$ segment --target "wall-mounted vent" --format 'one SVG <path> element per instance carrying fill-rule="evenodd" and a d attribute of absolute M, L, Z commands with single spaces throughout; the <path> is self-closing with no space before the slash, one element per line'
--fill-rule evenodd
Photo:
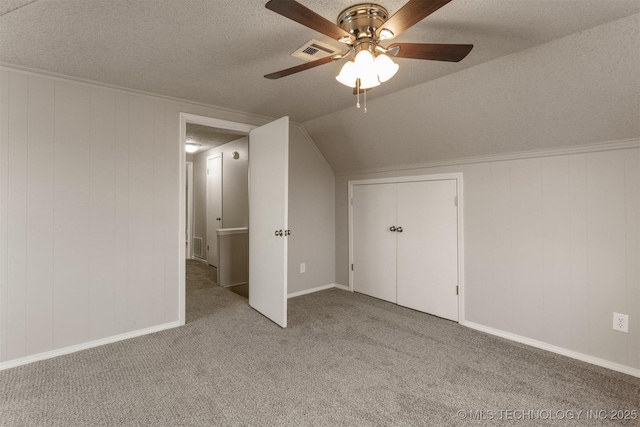
<path fill-rule="evenodd" d="M 330 45 L 315 39 L 312 39 L 294 52 L 291 55 L 295 57 L 300 58 L 306 61 L 311 61 L 320 59 L 337 53 L 338 49 Z"/>
<path fill-rule="evenodd" d="M 203 258 L 204 258 L 203 249 L 203 239 L 200 237 L 195 237 L 194 235 L 193 240 L 193 253 L 194 257 Z"/>

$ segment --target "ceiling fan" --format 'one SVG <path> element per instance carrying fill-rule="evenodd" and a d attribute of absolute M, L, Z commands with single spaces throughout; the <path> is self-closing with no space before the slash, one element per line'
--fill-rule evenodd
<path fill-rule="evenodd" d="M 474 46 L 469 44 L 443 44 L 393 43 L 385 48 L 380 43 L 400 34 L 452 0 L 410 0 L 392 16 L 380 5 L 371 3 L 357 4 L 346 9 L 340 13 L 335 24 L 294 0 L 271 0 L 266 3 L 266 8 L 323 34 L 348 46 L 349 50 L 343 53 L 323 58 L 293 67 L 265 75 L 269 79 L 277 79 L 354 55 L 355 60 L 346 62 L 336 80 L 352 88 L 358 94 L 372 88 L 389 79 L 397 72 L 398 66 L 389 57 L 444 61 L 457 62 L 463 59 Z"/>

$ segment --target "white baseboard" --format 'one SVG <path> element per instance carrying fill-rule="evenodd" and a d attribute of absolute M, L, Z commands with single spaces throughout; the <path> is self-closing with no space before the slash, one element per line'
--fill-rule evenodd
<path fill-rule="evenodd" d="M 248 285 L 248 282 L 238 282 L 240 283 L 235 283 L 227 285 L 220 285 L 221 287 L 226 288 L 234 287 L 235 286 Z"/>
<path fill-rule="evenodd" d="M 334 288 L 336 286 L 333 284 L 326 284 L 328 285 L 324 285 L 308 289 L 301 291 L 287 294 L 287 298 L 292 298 L 312 293 L 328 289 Z"/>
<path fill-rule="evenodd" d="M 459 324 L 483 332 L 521 343 L 575 359 L 606 368 L 640 378 L 640 369 L 638 369 L 599 358 L 570 350 L 540 341 L 518 335 L 472 322 L 464 321 Z"/>
<path fill-rule="evenodd" d="M 0 371 L 35 362 L 92 348 L 107 344 L 153 333 L 181 326 L 180 322 L 176 321 L 143 329 L 125 333 L 80 344 L 41 353 L 0 363 Z"/>
<path fill-rule="evenodd" d="M 349 286 L 347 286 L 339 284 L 334 284 L 334 286 L 335 288 L 347 291 L 350 291 Z"/>

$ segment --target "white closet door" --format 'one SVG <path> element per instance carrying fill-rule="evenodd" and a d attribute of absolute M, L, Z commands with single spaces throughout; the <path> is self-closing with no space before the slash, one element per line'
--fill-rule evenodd
<path fill-rule="evenodd" d="M 207 159 L 206 203 L 207 211 L 206 225 L 207 239 L 207 263 L 217 268 L 218 266 L 217 239 L 216 229 L 222 228 L 221 213 L 222 215 L 222 157 L 219 155 Z"/>
<path fill-rule="evenodd" d="M 389 228 L 396 225 L 396 184 L 380 184 L 376 185 L 357 185 L 353 187 L 353 273 L 353 287 L 354 291 L 392 302 L 396 303 L 396 233 Z"/>
<path fill-rule="evenodd" d="M 249 194 L 249 305 L 281 327 L 287 327 L 287 242 L 286 231 L 288 227 L 288 164 L 289 142 L 289 120 L 287 116 L 250 131 L 249 139 L 249 169 L 250 173 Z"/>
<path fill-rule="evenodd" d="M 457 192 L 456 180 L 443 180 L 402 183 L 397 186 L 398 216 L 397 226 L 402 227 L 402 232 L 397 234 L 397 304 L 458 322 L 458 297 L 456 287 L 458 283 L 458 241 L 456 196 Z"/>

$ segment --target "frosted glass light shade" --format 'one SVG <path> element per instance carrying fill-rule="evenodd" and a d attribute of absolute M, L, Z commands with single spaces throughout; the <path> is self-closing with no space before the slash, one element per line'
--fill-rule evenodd
<path fill-rule="evenodd" d="M 360 80 L 360 89 L 369 89 L 380 85 L 380 80 L 379 82 L 378 76 L 373 67 L 369 67 L 366 71 L 359 76 Z"/>
<path fill-rule="evenodd" d="M 366 73 L 368 69 L 372 68 L 374 62 L 373 57 L 368 50 L 361 50 L 356 56 L 354 61 L 355 65 L 356 74 L 360 77 Z"/>
<path fill-rule="evenodd" d="M 345 63 L 336 79 L 339 82 L 349 87 L 355 88 L 356 84 L 357 76 L 355 71 L 355 65 L 353 61 L 349 61 Z"/>
<path fill-rule="evenodd" d="M 198 151 L 200 145 L 198 144 L 190 143 L 186 143 L 185 146 L 185 151 L 188 153 L 194 153 L 197 151 Z"/>
<path fill-rule="evenodd" d="M 374 63 L 374 67 L 377 73 L 380 82 L 386 82 L 395 75 L 399 68 L 399 65 L 393 62 L 388 56 L 384 54 L 380 54 L 375 58 Z"/>

